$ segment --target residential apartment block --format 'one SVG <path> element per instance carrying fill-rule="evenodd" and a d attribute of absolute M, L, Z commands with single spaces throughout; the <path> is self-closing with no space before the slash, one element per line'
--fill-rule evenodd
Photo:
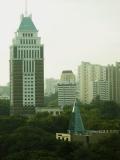
<path fill-rule="evenodd" d="M 93 82 L 100 81 L 98 80 L 105 81 L 106 81 L 107 77 L 106 72 L 106 67 L 104 66 L 93 64 L 92 64 L 88 62 L 82 62 L 80 66 L 78 68 L 78 73 L 79 93 L 80 93 L 79 98 L 82 103 L 84 103 L 88 104 L 92 101 L 93 97 Z"/>

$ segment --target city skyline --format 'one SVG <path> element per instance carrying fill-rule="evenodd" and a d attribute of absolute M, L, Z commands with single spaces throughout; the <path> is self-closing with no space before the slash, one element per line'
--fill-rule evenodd
<path fill-rule="evenodd" d="M 114 63 L 120 60 L 119 56 L 120 50 L 120 13 L 119 8 L 120 2 L 117 0 L 103 0 L 99 2 L 95 2 L 95 0 L 86 1 L 82 0 L 56 0 L 58 1 L 52 0 L 42 0 L 38 1 L 28 0 L 28 13 L 32 14 L 33 18 L 43 42 L 45 46 L 45 78 L 53 77 L 58 78 L 62 70 L 66 70 L 69 69 L 74 71 L 77 70 L 77 66 L 83 61 L 88 61 L 92 63 L 97 64 L 105 65 Z M 10 51 L 9 49 L 14 33 L 18 28 L 19 20 L 21 14 L 25 12 L 25 0 L 14 0 L 10 1 L 4 0 L 6 1 L 2 1 L 0 8 L 1 28 L 0 35 L 1 33 L 0 54 L 0 85 L 9 82 L 9 55 Z M 3 14 L 5 11 L 4 17 L 3 19 Z"/>

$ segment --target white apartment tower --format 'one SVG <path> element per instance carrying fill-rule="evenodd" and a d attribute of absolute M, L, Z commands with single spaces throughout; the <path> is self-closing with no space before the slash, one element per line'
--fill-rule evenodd
<path fill-rule="evenodd" d="M 88 63 L 90 62 L 82 62 L 80 66 L 78 68 L 78 77 L 79 87 L 80 93 L 79 98 L 82 103 L 84 103 L 88 104 L 92 101 L 93 95 L 93 86 L 90 84 L 94 84 L 92 82 L 96 81 L 101 80 L 105 81 L 106 79 L 106 67 L 102 66 Z"/>
<path fill-rule="evenodd" d="M 15 35 L 15 37 L 12 42 L 12 44 L 10 48 L 10 90 L 11 115 L 18 114 L 33 114 L 35 111 L 35 107 L 43 107 L 44 95 L 44 75 L 43 52 L 43 46 L 41 43 L 41 39 L 38 35 L 38 31 L 35 26 L 32 20 L 31 16 L 26 16 L 22 15 L 20 25 Z"/>

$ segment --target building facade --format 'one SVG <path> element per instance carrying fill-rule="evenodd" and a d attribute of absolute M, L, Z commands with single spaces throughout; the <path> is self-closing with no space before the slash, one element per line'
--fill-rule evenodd
<path fill-rule="evenodd" d="M 57 86 L 58 80 L 57 80 L 53 78 L 48 78 L 50 79 L 46 79 L 45 84 L 45 96 L 49 96 L 56 93 L 57 91 Z"/>
<path fill-rule="evenodd" d="M 92 64 L 88 62 L 82 62 L 80 66 L 78 68 L 78 73 L 79 93 L 80 94 L 79 97 L 80 101 L 85 104 L 85 103 L 88 104 L 91 102 L 91 98 L 93 94 L 93 87 L 91 87 L 91 84 L 95 81 L 101 80 L 105 81 L 106 79 L 106 68 L 107 67 L 103 66 Z"/>
<path fill-rule="evenodd" d="M 66 71 L 63 71 L 61 77 L 60 82 L 58 84 L 58 105 L 62 107 L 66 106 L 65 105 L 69 106 L 73 105 L 74 102 L 76 97 L 76 85 L 75 76 L 72 71 L 68 71 L 70 70 Z"/>
<path fill-rule="evenodd" d="M 38 36 L 38 31 L 35 26 L 32 20 L 31 16 L 26 16 L 22 15 L 21 20 L 21 22 L 19 28 L 16 33 L 11 46 L 10 49 L 10 97 L 11 111 L 11 115 L 18 114 L 31 114 L 35 113 L 35 107 L 43 107 L 44 101 L 44 59 L 43 61 L 44 56 L 43 45 L 41 44 L 41 40 Z"/>
<path fill-rule="evenodd" d="M 107 68 L 107 79 L 109 84 L 110 92 L 110 99 L 111 101 L 115 101 L 116 103 L 120 104 L 120 62 L 116 62 L 116 63 L 115 67 L 114 65 L 108 65 Z"/>
<path fill-rule="evenodd" d="M 100 80 L 98 81 L 96 81 L 92 82 L 92 84 L 93 92 L 91 93 L 93 93 L 91 99 L 92 100 L 94 100 L 98 95 L 99 97 L 99 99 L 103 101 L 110 101 L 110 92 L 109 85 L 108 81 L 104 81 Z"/>

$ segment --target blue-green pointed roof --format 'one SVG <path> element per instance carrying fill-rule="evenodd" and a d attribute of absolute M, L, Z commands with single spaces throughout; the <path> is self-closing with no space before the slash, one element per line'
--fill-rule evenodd
<path fill-rule="evenodd" d="M 84 134 L 85 132 L 85 130 L 82 119 L 80 112 L 80 106 L 78 100 L 76 99 L 74 103 L 74 104 L 71 117 L 68 131 L 70 132 L 68 133 L 79 134 L 79 133 Z"/>
<path fill-rule="evenodd" d="M 22 20 L 20 25 L 18 31 L 22 32 L 29 31 L 33 32 L 37 32 L 37 30 L 33 22 L 31 17 L 22 17 Z"/>

